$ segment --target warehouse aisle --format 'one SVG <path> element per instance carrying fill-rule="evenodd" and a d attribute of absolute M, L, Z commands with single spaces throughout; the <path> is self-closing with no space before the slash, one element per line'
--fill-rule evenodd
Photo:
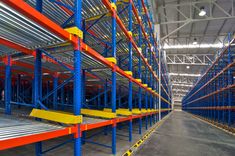
<path fill-rule="evenodd" d="M 154 132 L 150 139 L 136 154 L 138 156 L 157 156 L 155 155 L 164 156 L 234 156 L 235 150 L 235 136 L 228 134 L 225 132 L 212 126 L 192 117 L 191 115 L 184 112 L 173 112 L 169 118 Z"/>

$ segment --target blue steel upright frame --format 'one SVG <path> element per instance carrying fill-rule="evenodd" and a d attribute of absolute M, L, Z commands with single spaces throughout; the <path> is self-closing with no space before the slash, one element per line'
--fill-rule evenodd
<path fill-rule="evenodd" d="M 188 94 L 184 97 L 182 102 L 183 110 L 196 115 L 210 122 L 228 130 L 234 133 L 235 115 L 235 109 L 234 90 L 235 86 L 234 82 L 235 66 L 235 59 L 234 61 L 235 54 L 234 47 L 233 42 L 234 44 L 234 38 L 231 38 L 230 32 L 227 37 L 224 39 L 224 43 L 228 43 L 220 51 L 220 55 L 216 59 L 212 65 L 208 68 Z"/>

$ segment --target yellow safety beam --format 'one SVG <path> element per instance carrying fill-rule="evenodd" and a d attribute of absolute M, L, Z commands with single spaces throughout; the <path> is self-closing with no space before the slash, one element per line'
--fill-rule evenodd
<path fill-rule="evenodd" d="M 145 109 L 141 109 L 141 112 L 145 113 L 149 112 Z"/>
<path fill-rule="evenodd" d="M 71 34 L 75 35 L 82 39 L 83 39 L 83 33 L 79 28 L 75 27 L 72 27 L 64 29 Z"/>
<path fill-rule="evenodd" d="M 131 76 L 133 75 L 132 71 L 124 71 L 125 73 Z"/>
<path fill-rule="evenodd" d="M 140 79 L 136 79 L 136 81 L 141 83 L 143 81 Z"/>
<path fill-rule="evenodd" d="M 116 58 L 112 57 L 105 58 L 107 59 L 107 60 L 115 64 L 117 64 L 117 62 Z"/>
<path fill-rule="evenodd" d="M 132 111 L 131 113 L 128 109 L 124 109 L 118 108 L 120 109 L 116 109 L 116 114 L 125 116 L 129 116 L 132 115 Z M 104 111 L 107 112 L 112 112 L 112 110 L 108 108 L 104 108 Z"/>
<path fill-rule="evenodd" d="M 33 109 L 31 113 L 30 114 L 31 117 L 34 117 L 43 119 L 52 121 L 66 124 L 75 124 L 82 123 L 82 117 L 81 115 L 77 116 L 71 114 L 66 112 L 65 113 L 53 111 L 50 111 L 38 109 Z"/>
<path fill-rule="evenodd" d="M 148 90 L 152 90 L 152 88 L 150 87 L 148 87 Z"/>
<path fill-rule="evenodd" d="M 145 87 L 149 86 L 147 84 L 143 84 L 144 88 Z"/>
<path fill-rule="evenodd" d="M 81 109 L 81 114 L 95 117 L 108 118 L 109 119 L 116 118 L 116 113 L 108 112 L 103 111 L 99 110 L 83 109 Z"/>
<path fill-rule="evenodd" d="M 141 111 L 138 109 L 132 109 L 132 113 L 134 114 L 138 114 L 136 115 L 141 114 Z"/>

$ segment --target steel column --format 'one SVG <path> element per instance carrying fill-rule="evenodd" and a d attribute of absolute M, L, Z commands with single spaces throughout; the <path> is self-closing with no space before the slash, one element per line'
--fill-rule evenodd
<path fill-rule="evenodd" d="M 81 48 L 80 42 L 81 42 L 79 38 L 77 45 L 78 49 L 74 50 L 74 82 L 73 91 L 74 97 L 73 95 L 74 110 L 74 114 L 76 115 L 80 115 L 81 113 L 82 102 L 81 87 L 82 89 L 81 80 L 81 51 L 80 46 Z M 82 30 L 82 23 L 81 25 L 82 19 L 82 13 L 81 15 L 82 9 L 82 0 L 75 0 L 74 3 L 74 18 L 75 26 Z M 81 146 L 81 137 L 80 124 L 78 124 L 78 134 L 79 135 L 75 136 L 74 145 L 74 156 L 81 156 L 82 151 Z"/>

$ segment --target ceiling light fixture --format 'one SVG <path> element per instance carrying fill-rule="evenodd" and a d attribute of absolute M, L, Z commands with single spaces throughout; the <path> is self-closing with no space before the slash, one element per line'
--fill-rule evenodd
<path fill-rule="evenodd" d="M 221 43 L 217 43 L 219 44 L 202 44 L 198 45 L 200 44 L 192 45 L 194 44 L 182 45 L 168 45 L 166 44 L 161 48 L 166 49 L 189 49 L 204 48 L 222 48 L 223 46 L 223 44 Z"/>
<path fill-rule="evenodd" d="M 203 5 L 200 9 L 199 16 L 203 17 L 204 15 L 205 17 L 206 13 L 204 6 Z"/>
<path fill-rule="evenodd" d="M 193 45 L 197 45 L 198 43 L 196 38 L 194 38 Z"/>
<path fill-rule="evenodd" d="M 186 66 L 187 69 L 190 69 L 190 66 Z"/>

